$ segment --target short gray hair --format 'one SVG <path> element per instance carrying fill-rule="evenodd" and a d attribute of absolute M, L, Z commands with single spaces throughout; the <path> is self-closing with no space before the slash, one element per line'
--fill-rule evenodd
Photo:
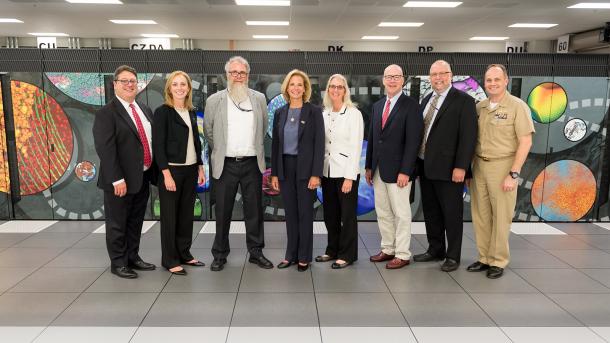
<path fill-rule="evenodd" d="M 246 72 L 249 73 L 250 73 L 250 66 L 247 60 L 241 56 L 233 56 L 227 61 L 224 68 L 226 73 L 228 74 L 229 72 L 229 65 L 235 62 L 239 63 L 245 66 L 246 68 Z"/>

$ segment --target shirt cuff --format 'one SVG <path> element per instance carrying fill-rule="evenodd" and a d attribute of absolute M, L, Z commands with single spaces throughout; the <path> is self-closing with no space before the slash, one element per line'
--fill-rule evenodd
<path fill-rule="evenodd" d="M 125 182 L 125 179 L 121 179 L 112 183 L 114 187 L 115 186 L 116 186 L 120 184 Z"/>

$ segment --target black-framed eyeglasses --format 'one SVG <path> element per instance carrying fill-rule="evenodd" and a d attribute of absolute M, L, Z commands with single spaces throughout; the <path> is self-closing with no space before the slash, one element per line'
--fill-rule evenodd
<path fill-rule="evenodd" d="M 114 81 L 121 83 L 123 85 L 127 85 L 129 84 L 134 85 L 138 83 L 138 80 L 134 79 L 129 80 L 127 79 L 115 79 Z"/>
<path fill-rule="evenodd" d="M 334 89 L 341 91 L 341 90 L 345 90 L 345 87 L 342 85 L 331 85 L 333 84 L 329 85 L 329 89 L 332 90 L 336 90 Z"/>
<path fill-rule="evenodd" d="M 392 80 L 397 81 L 401 80 L 404 76 L 405 75 L 385 75 L 383 76 L 385 80 Z"/>
<path fill-rule="evenodd" d="M 243 71 L 229 71 L 228 74 L 235 78 L 244 78 L 248 76 L 248 73 Z"/>
<path fill-rule="evenodd" d="M 230 99 L 237 109 L 243 112 L 251 112 L 254 110 L 252 109 L 246 109 L 241 107 L 240 105 L 242 102 L 237 103 L 229 96 Z"/>

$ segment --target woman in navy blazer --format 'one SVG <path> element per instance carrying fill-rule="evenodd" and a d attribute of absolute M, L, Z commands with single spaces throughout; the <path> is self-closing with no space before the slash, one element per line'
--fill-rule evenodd
<path fill-rule="evenodd" d="M 206 181 L 201 156 L 201 147 L 194 108 L 192 102 L 192 89 L 190 76 L 181 71 L 175 71 L 169 75 L 165 87 L 165 103 L 156 109 L 154 116 L 152 145 L 155 158 L 161 172 L 158 186 L 159 190 L 161 231 L 162 259 L 162 265 L 173 274 L 186 275 L 186 271 L 180 264 L 200 267 L 205 265 L 193 257 L 190 252 L 192 241 L 192 226 L 195 197 L 195 182 L 201 184 Z"/>
<path fill-rule="evenodd" d="M 315 190 L 320 184 L 320 180 L 323 171 L 325 138 L 323 117 L 321 108 L 310 103 L 311 91 L 311 83 L 306 73 L 296 69 L 286 75 L 281 88 L 283 96 L 289 103 L 275 112 L 273 126 L 271 184 L 274 189 L 281 191 L 282 199 L 284 203 L 287 229 L 287 245 L 285 259 L 279 264 L 277 268 L 286 268 L 298 262 L 298 271 L 307 271 L 312 258 L 313 242 L 313 205 L 316 196 Z"/>

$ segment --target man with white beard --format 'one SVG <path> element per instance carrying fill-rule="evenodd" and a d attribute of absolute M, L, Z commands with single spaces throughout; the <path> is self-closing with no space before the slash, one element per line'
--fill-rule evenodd
<path fill-rule="evenodd" d="M 239 185 L 241 187 L 247 246 L 250 256 L 248 261 L 266 269 L 273 268 L 273 264 L 263 255 L 264 239 L 262 195 L 262 174 L 265 170 L 264 147 L 264 136 L 267 130 L 268 120 L 265 96 L 261 93 L 248 88 L 249 63 L 242 56 L 234 56 L 229 59 L 225 65 L 228 88 L 212 95 L 207 99 L 204 114 L 204 133 L 212 152 L 211 157 L 212 191 L 215 195 L 216 234 L 212 249 L 214 259 L 211 265 L 211 271 L 219 271 L 223 269 L 230 251 L 229 240 L 229 232 L 235 199 Z"/>

